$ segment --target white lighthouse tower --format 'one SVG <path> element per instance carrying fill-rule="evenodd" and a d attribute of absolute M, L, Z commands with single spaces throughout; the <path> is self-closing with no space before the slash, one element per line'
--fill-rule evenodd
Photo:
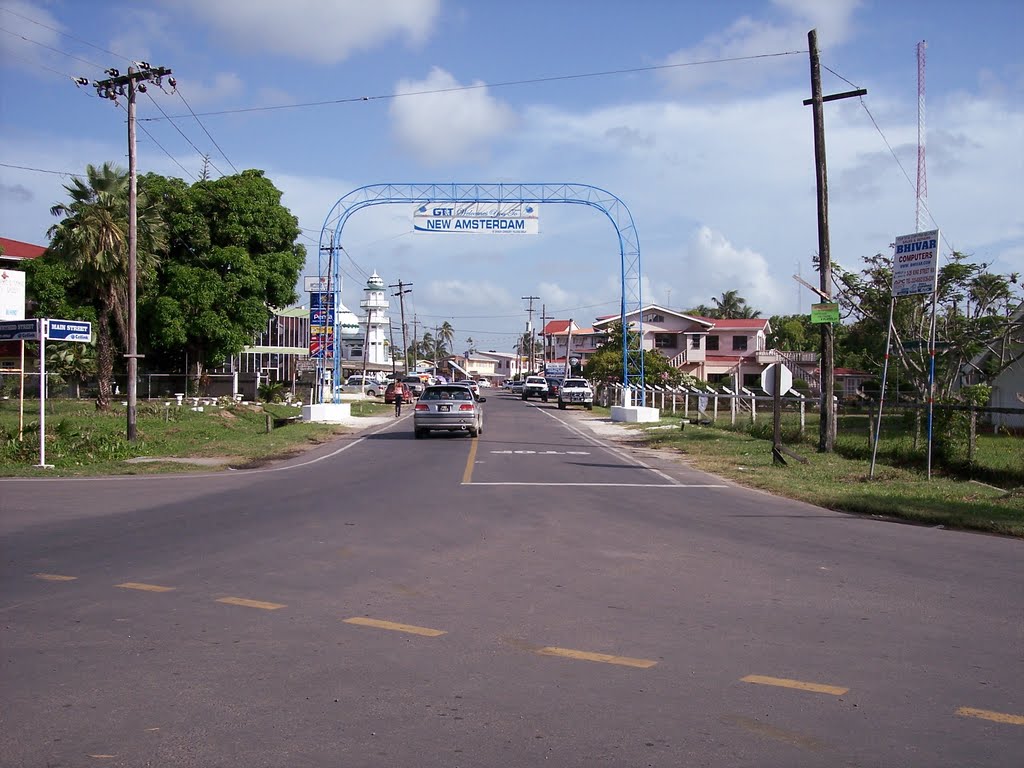
<path fill-rule="evenodd" d="M 392 362 L 390 347 L 385 342 L 386 336 L 385 327 L 389 325 L 389 321 L 385 314 L 390 304 L 385 297 L 385 284 L 375 271 L 368 279 L 364 289 L 365 295 L 359 306 L 366 312 L 360 323 L 366 338 L 363 350 L 365 361 L 368 365 L 391 366 Z"/>

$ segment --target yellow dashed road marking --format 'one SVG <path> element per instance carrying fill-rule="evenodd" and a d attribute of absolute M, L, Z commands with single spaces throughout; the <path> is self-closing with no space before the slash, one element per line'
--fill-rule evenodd
<path fill-rule="evenodd" d="M 961 707 L 956 710 L 956 714 L 960 716 L 982 719 L 1005 724 L 1019 725 L 1024 726 L 1024 716 L 1010 714 L 968 707 Z"/>
<path fill-rule="evenodd" d="M 261 609 L 266 610 L 276 610 L 286 607 L 285 605 L 276 603 L 259 601 L 236 597 L 225 597 L 217 599 L 217 602 L 228 604 Z"/>
<path fill-rule="evenodd" d="M 144 583 L 127 582 L 115 585 L 115 586 L 120 588 L 144 591 L 157 592 L 165 592 L 174 591 L 175 587 L 170 587 Z"/>
<path fill-rule="evenodd" d="M 479 438 L 472 438 L 471 445 L 467 461 L 462 480 L 462 484 L 466 485 L 471 483 L 472 474 L 474 466 L 478 445 Z"/>
<path fill-rule="evenodd" d="M 554 656 L 582 660 L 639 668 L 649 668 L 654 666 L 658 663 L 652 660 L 612 655 L 555 647 L 543 647 L 536 652 L 541 655 Z"/>
<path fill-rule="evenodd" d="M 848 692 L 849 688 L 788 679 L 779 678 L 757 675 L 749 675 L 740 679 L 741 681 L 750 683 L 780 687 L 839 696 Z"/>
<path fill-rule="evenodd" d="M 76 580 L 78 577 L 65 575 L 42 573 L 37 573 L 33 575 L 39 579 L 49 581 L 59 582 Z"/>
<path fill-rule="evenodd" d="M 357 625 L 402 632 L 430 637 L 436 637 L 446 634 L 446 631 L 411 625 L 363 617 L 353 617 L 342 620 L 346 623 Z"/>

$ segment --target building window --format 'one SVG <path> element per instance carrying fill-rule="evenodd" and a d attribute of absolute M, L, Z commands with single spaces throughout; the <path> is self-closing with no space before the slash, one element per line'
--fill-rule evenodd
<path fill-rule="evenodd" d="M 676 334 L 666 333 L 655 333 L 654 338 L 655 348 L 660 349 L 675 349 L 677 345 L 677 339 Z"/>
<path fill-rule="evenodd" d="M 708 374 L 707 381 L 712 384 L 727 384 L 729 380 L 729 375 L 722 373 L 716 373 L 712 374 Z"/>
<path fill-rule="evenodd" d="M 711 351 L 718 351 L 720 347 L 719 346 L 719 336 L 715 335 L 708 335 L 706 342 L 706 350 Z"/>
<path fill-rule="evenodd" d="M 701 345 L 700 336 L 696 334 L 691 336 L 691 345 L 690 345 L 692 349 L 700 349 Z"/>
<path fill-rule="evenodd" d="M 748 338 L 745 336 L 733 336 L 732 343 L 732 349 L 735 351 L 746 351 L 748 347 Z"/>
<path fill-rule="evenodd" d="M 664 322 L 664 316 L 659 314 L 650 313 L 644 318 L 644 322 L 654 322 L 659 323 Z"/>
<path fill-rule="evenodd" d="M 746 388 L 760 388 L 761 380 L 761 373 L 745 373 L 743 376 L 743 386 Z"/>

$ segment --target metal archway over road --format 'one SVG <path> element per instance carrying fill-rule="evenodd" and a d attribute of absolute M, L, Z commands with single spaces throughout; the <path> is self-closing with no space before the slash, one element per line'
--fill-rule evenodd
<path fill-rule="evenodd" d="M 357 188 L 337 201 L 326 218 L 320 235 L 318 267 L 320 281 L 334 297 L 334 306 L 340 306 L 340 259 L 334 258 L 341 248 L 341 237 L 344 226 L 353 213 L 365 207 L 388 204 L 461 203 L 520 203 L 531 204 L 564 203 L 589 206 L 603 212 L 615 228 L 619 246 L 621 275 L 620 315 L 623 322 L 623 384 L 628 387 L 633 379 L 642 383 L 644 374 L 642 335 L 640 253 L 636 230 L 631 214 L 623 202 L 608 191 L 586 184 L 562 183 L 507 184 L 499 183 L 447 183 L 443 184 L 375 184 Z M 341 335 L 334 331 L 333 336 L 333 382 L 340 382 L 341 359 Z M 638 315 L 638 333 L 629 334 L 624 319 L 633 311 Z"/>

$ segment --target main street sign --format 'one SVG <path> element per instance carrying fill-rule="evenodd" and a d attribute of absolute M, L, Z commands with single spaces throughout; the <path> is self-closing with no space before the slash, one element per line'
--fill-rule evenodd
<path fill-rule="evenodd" d="M 44 320 L 45 338 L 50 340 L 89 343 L 92 337 L 91 322 L 56 319 Z"/>

